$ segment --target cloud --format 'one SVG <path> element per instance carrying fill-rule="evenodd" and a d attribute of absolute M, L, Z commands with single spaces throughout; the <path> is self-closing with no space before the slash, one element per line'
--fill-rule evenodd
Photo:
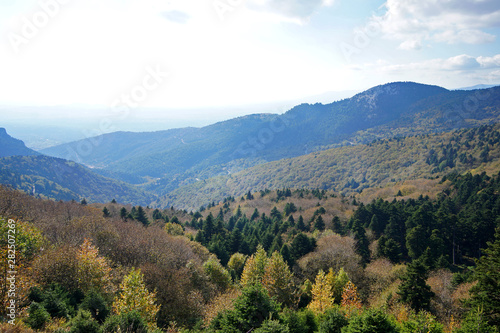
<path fill-rule="evenodd" d="M 376 15 L 371 19 L 378 24 L 386 37 L 403 41 L 400 46 L 401 49 L 411 50 L 416 48 L 423 40 L 452 44 L 462 43 L 469 44 L 483 44 L 495 41 L 495 36 L 481 30 L 500 26 L 500 0 L 450 0 L 446 1 L 426 0 L 388 0 L 384 5 L 386 12 L 381 15 Z"/>
<path fill-rule="evenodd" d="M 161 15 L 164 18 L 175 23 L 179 23 L 183 24 L 187 23 L 190 17 L 191 16 L 186 13 L 181 11 L 175 10 L 170 11 L 162 12 Z"/>
<path fill-rule="evenodd" d="M 373 64 L 365 64 L 363 69 L 377 69 L 382 72 L 392 74 L 414 71 L 424 72 L 440 72 L 453 71 L 458 72 L 471 71 L 469 72 L 488 69 L 500 69 L 500 54 L 490 57 L 474 57 L 464 54 L 444 59 L 432 59 L 420 62 L 416 62 L 404 64 L 391 65 L 386 63 L 382 63 L 378 62 Z"/>
<path fill-rule="evenodd" d="M 253 0 L 248 2 L 248 7 L 260 11 L 264 11 L 280 15 L 286 18 L 298 19 L 302 21 L 306 20 L 314 14 L 319 8 L 333 5 L 334 0 Z"/>

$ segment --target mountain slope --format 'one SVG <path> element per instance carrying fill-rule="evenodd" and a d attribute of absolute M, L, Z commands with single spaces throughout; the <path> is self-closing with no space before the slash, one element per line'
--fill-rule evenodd
<path fill-rule="evenodd" d="M 194 209 L 213 201 L 217 201 L 229 196 L 240 196 L 248 192 L 267 189 L 296 188 L 314 188 L 332 190 L 348 195 L 368 188 L 383 187 L 403 180 L 441 177 L 451 172 L 463 172 L 478 168 L 491 169 L 498 173 L 500 166 L 500 124 L 487 126 L 433 135 L 422 135 L 403 138 L 380 140 L 370 144 L 336 148 L 289 159 L 285 159 L 256 166 L 228 176 L 222 176 L 200 181 L 173 191 L 154 204 L 163 208 L 173 205 L 180 208 Z"/>
<path fill-rule="evenodd" d="M 10 136 L 7 132 L 5 128 L 0 128 L 0 157 L 13 156 L 27 156 L 38 155 L 40 154 L 33 150 L 26 147 L 23 141 L 14 138 Z"/>
<path fill-rule="evenodd" d="M 339 144 L 355 132 L 381 125 L 399 118 L 412 105 L 420 100 L 449 92 L 443 88 L 407 82 L 399 82 L 376 87 L 347 99 L 329 104 L 302 104 L 281 115 L 260 114 L 241 117 L 201 128 L 190 128 L 148 133 L 113 133 L 43 150 L 45 154 L 68 159 L 124 175 L 129 174 L 145 177 L 164 178 L 154 189 L 167 192 L 184 183 L 194 182 L 196 178 L 206 178 L 216 175 L 233 173 L 249 166 L 285 158 L 299 156 L 327 145 Z"/>
<path fill-rule="evenodd" d="M 40 155 L 38 156 L 15 156 L 0 158 L 0 184 L 4 184 L 37 196 L 59 200 L 80 200 L 85 197 L 88 202 L 108 202 L 115 198 L 118 202 L 147 205 L 153 200 L 153 196 L 138 189 L 131 185 L 97 175 L 90 170 L 74 162 L 46 156 Z"/>

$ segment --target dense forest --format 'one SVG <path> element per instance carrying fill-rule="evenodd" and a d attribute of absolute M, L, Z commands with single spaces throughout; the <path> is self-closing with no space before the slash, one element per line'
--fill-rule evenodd
<path fill-rule="evenodd" d="M 431 196 L 408 197 L 401 186 L 391 198 L 370 200 L 323 190 L 292 189 L 249 191 L 242 197 L 228 197 L 191 212 L 171 208 L 163 210 L 119 204 L 114 200 L 106 204 L 93 204 L 45 200 L 0 187 L 0 209 L 2 236 L 2 276 L 10 276 L 12 252 L 8 252 L 9 230 L 15 231 L 15 282 L 3 279 L 1 284 L 2 318 L 15 324 L 4 323 L 0 329 L 7 332 L 250 332 L 496 332 L 500 322 L 500 263 L 499 198 L 500 174 L 474 173 L 453 173 L 432 182 L 436 189 Z M 9 307 L 14 299 L 16 319 L 9 319 Z M 429 164 L 439 163 L 430 157 Z"/>

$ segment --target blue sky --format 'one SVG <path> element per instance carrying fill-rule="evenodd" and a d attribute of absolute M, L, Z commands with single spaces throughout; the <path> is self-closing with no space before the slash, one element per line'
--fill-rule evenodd
<path fill-rule="evenodd" d="M 32 105 L 41 106 L 82 104 L 104 107 L 158 107 L 177 110 L 193 108 L 237 106 L 298 99 L 331 91 L 361 90 L 392 81 L 412 81 L 440 85 L 450 89 L 479 84 L 500 84 L 500 0 L 391 0 L 387 1 L 335 0 L 51 0 L 3 0 L 0 5 L 0 105 Z"/>

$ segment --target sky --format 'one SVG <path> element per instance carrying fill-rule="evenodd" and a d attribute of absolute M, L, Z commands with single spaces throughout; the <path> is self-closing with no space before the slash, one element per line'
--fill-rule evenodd
<path fill-rule="evenodd" d="M 59 107 L 50 112 L 45 108 L 37 111 L 39 116 L 56 117 L 74 117 L 104 112 L 124 116 L 140 108 L 155 108 L 156 115 L 196 120 L 205 109 L 206 115 L 224 109 L 224 117 L 231 117 L 230 110 L 238 107 L 303 99 L 329 92 L 361 91 L 377 85 L 395 81 L 411 81 L 442 86 L 451 89 L 475 85 L 500 83 L 500 0 L 167 0 L 1 0 L 0 6 L 0 116 L 5 119 L 23 113 L 22 109 L 12 112 L 12 107 Z M 248 107 L 234 113 L 252 113 Z"/>

